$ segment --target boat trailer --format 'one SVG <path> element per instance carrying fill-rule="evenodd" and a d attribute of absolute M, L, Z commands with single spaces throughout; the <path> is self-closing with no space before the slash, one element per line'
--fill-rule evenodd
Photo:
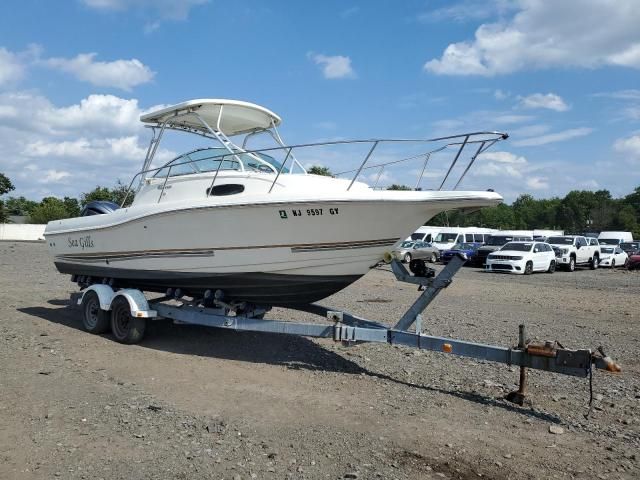
<path fill-rule="evenodd" d="M 344 312 L 315 304 L 297 307 L 296 309 L 325 317 L 331 324 L 302 323 L 263 319 L 264 314 L 271 308 L 241 304 L 225 304 L 222 292 L 206 292 L 205 298 L 187 300 L 179 290 L 170 289 L 165 296 L 148 301 L 141 290 L 133 289 L 113 290 L 107 282 L 92 285 L 82 291 L 72 294 L 72 304 L 82 305 L 85 328 L 92 321 L 91 314 L 108 315 L 114 336 L 122 343 L 135 343 L 141 340 L 147 319 L 170 319 L 177 323 L 198 325 L 240 331 L 263 332 L 331 339 L 349 345 L 361 342 L 379 342 L 468 357 L 520 367 L 519 389 L 507 395 L 506 399 L 523 406 L 526 396 L 527 368 L 592 379 L 593 368 L 619 373 L 621 369 L 600 347 L 594 352 L 589 349 L 569 349 L 556 342 L 536 342 L 527 340 L 525 325 L 519 325 L 519 341 L 517 346 L 510 348 L 422 334 L 422 313 L 441 291 L 451 284 L 454 276 L 467 260 L 463 253 L 453 257 L 438 275 L 420 260 L 414 260 L 409 268 L 417 274 L 412 276 L 398 259 L 388 258 L 393 273 L 399 281 L 416 285 L 422 291 L 420 295 L 393 327 Z M 88 296 L 100 301 L 98 306 L 86 308 Z M 130 335 L 129 329 L 137 329 L 135 335 Z M 88 295 L 92 290 L 97 295 Z M 167 304 L 170 299 L 175 304 Z"/>

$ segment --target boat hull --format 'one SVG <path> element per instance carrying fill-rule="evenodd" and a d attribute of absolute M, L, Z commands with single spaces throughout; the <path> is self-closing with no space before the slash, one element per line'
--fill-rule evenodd
<path fill-rule="evenodd" d="M 330 199 L 310 202 L 277 201 L 266 203 L 188 206 L 151 210 L 133 208 L 104 215 L 52 222 L 45 232 L 57 269 L 62 273 L 92 277 L 92 281 L 114 281 L 117 285 L 162 292 L 169 288 L 181 288 L 186 294 L 199 295 L 208 290 L 223 290 L 225 298 L 271 305 L 286 305 L 310 303 L 329 296 L 354 282 L 382 259 L 385 252 L 391 251 L 395 242 L 441 211 L 462 206 L 480 206 L 498 203 L 500 196 L 486 192 L 478 198 L 433 198 L 432 192 L 413 192 L 408 196 L 391 195 L 351 200 Z"/>

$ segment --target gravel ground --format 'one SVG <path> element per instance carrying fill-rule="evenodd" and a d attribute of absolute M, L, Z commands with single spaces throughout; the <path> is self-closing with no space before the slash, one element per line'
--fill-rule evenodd
<path fill-rule="evenodd" d="M 328 341 L 266 334 L 239 333 L 153 321 L 141 345 L 118 345 L 109 335 L 97 336 L 82 332 L 79 312 L 66 306 L 73 284 L 55 271 L 44 244 L 0 242 L 0 478 L 138 479 L 199 478 L 225 479 L 338 478 L 422 479 L 427 478 L 640 478 L 640 429 L 640 272 L 601 270 L 513 276 L 486 273 L 469 267 L 462 270 L 426 312 L 423 329 L 432 334 L 506 346 L 517 343 L 518 324 L 525 321 L 531 338 L 558 340 L 568 347 L 604 347 L 623 367 L 623 374 L 613 375 L 598 371 L 594 376 L 594 408 L 587 420 L 589 389 L 587 380 L 531 371 L 529 404 L 520 408 L 502 399 L 517 384 L 518 370 L 507 366 L 378 344 L 365 344 L 348 347 Z M 388 323 L 398 318 L 419 294 L 413 286 L 396 282 L 390 271 L 375 270 L 324 303 Z M 308 319 L 305 315 L 274 309 L 268 318 Z"/>

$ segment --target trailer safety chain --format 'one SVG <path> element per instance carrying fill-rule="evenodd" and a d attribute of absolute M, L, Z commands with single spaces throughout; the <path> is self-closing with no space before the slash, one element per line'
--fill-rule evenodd
<path fill-rule="evenodd" d="M 593 369 L 591 366 L 589 369 L 589 396 L 590 394 L 589 401 L 589 407 L 587 413 L 583 415 L 585 419 L 589 419 L 592 410 L 593 396 Z"/>

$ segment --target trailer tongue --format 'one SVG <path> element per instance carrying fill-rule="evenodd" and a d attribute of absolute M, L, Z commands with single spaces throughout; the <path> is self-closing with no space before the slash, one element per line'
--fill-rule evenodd
<path fill-rule="evenodd" d="M 124 343 L 134 343 L 142 339 L 146 319 L 165 318 L 176 322 L 243 331 L 266 332 L 332 339 L 347 344 L 359 342 L 374 342 L 403 345 L 414 348 L 474 358 L 521 367 L 519 389 L 506 396 L 509 401 L 522 405 L 526 395 L 527 367 L 567 375 L 592 378 L 593 368 L 620 373 L 620 367 L 599 348 L 594 352 L 589 349 L 570 350 L 557 342 L 533 342 L 527 340 L 525 326 L 520 324 L 518 346 L 509 348 L 422 334 L 422 313 L 436 296 L 453 281 L 453 277 L 466 261 L 463 254 L 454 257 L 437 276 L 418 261 L 411 269 L 419 275 L 410 275 L 403 265 L 394 259 L 390 262 L 393 273 L 399 281 L 418 285 L 423 292 L 393 327 L 315 304 L 301 306 L 298 310 L 314 313 L 330 320 L 330 324 L 303 323 L 262 319 L 268 308 L 244 303 L 225 303 L 223 292 L 207 292 L 202 299 L 185 300 L 180 291 L 169 290 L 166 296 L 148 301 L 138 289 L 113 290 L 108 284 L 95 284 L 80 293 L 73 295 L 83 307 L 85 328 L 90 331 L 95 322 L 96 309 L 87 308 L 87 298 L 96 299 L 103 314 L 110 314 L 111 329 L 117 340 Z M 168 300 L 180 300 L 179 305 L 167 304 Z M 97 295 L 86 295 L 93 290 Z"/>

